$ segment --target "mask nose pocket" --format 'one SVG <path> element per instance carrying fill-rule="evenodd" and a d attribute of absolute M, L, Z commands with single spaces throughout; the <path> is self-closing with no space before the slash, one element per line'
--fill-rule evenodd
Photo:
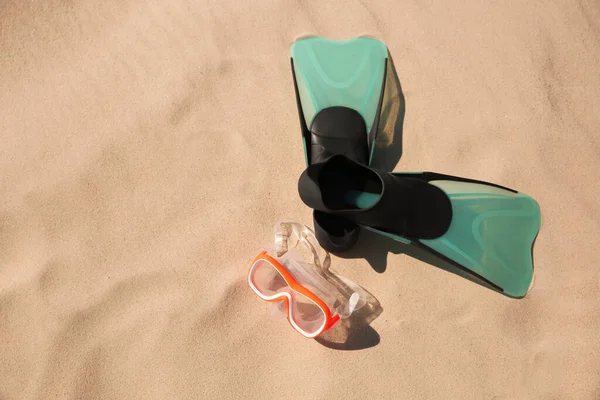
<path fill-rule="evenodd" d="M 281 318 L 285 318 L 288 316 L 288 312 L 287 307 L 285 301 L 282 299 L 273 302 L 270 308 L 270 314 L 275 317 Z"/>

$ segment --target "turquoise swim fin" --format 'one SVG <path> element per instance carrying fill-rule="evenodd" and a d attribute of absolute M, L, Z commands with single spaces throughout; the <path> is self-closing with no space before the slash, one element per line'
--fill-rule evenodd
<path fill-rule="evenodd" d="M 369 165 L 372 160 L 379 123 L 385 87 L 388 53 L 386 45 L 377 39 L 366 37 L 360 37 L 342 41 L 331 40 L 320 37 L 309 37 L 295 41 L 291 47 L 291 64 L 296 100 L 302 135 L 306 166 L 322 162 L 336 154 L 342 154 L 359 163 Z M 331 253 L 338 253 L 351 249 L 358 240 L 359 230 L 357 225 L 345 219 L 314 210 L 313 216 L 315 233 L 321 246 Z"/>
<path fill-rule="evenodd" d="M 441 236 L 431 239 L 411 239 L 397 235 L 391 235 L 383 231 L 365 226 L 364 228 L 405 243 L 411 243 L 461 268 L 469 270 L 497 289 L 512 297 L 524 297 L 533 281 L 533 244 L 540 229 L 541 217 L 539 205 L 533 198 L 523 193 L 485 183 L 476 183 L 446 178 L 439 176 L 428 182 L 441 189 L 450 199 L 452 210 L 452 218 L 448 230 Z M 397 175 L 410 176 L 410 174 L 393 173 Z"/>
<path fill-rule="evenodd" d="M 388 52 L 385 44 L 377 39 L 366 37 L 359 37 L 342 41 L 331 40 L 320 37 L 309 37 L 295 41 L 291 47 L 291 63 L 298 110 L 304 145 L 306 165 L 322 161 L 334 154 L 343 154 L 356 161 L 367 165 L 371 162 L 378 126 L 385 85 Z"/>
<path fill-rule="evenodd" d="M 533 279 L 533 244 L 540 228 L 541 218 L 539 205 L 533 198 L 523 193 L 491 183 L 431 172 L 413 173 L 388 173 L 361 165 L 341 155 L 332 157 L 324 163 L 309 166 L 299 179 L 298 188 L 300 196 L 304 203 L 315 210 L 345 218 L 366 229 L 404 243 L 412 244 L 477 276 L 490 285 L 512 297 L 523 297 L 528 291 Z"/>

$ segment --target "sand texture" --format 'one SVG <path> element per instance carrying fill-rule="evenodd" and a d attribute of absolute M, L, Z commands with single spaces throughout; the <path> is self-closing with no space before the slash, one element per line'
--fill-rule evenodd
<path fill-rule="evenodd" d="M 577 399 L 600 399 L 600 133 L 600 2 L 588 0 L 488 2 L 484 1 L 259 1 L 111 0 L 105 1 L 3 0 L 0 13 L 0 399 Z M 433 171 L 494 182 L 528 193 L 540 203 L 543 224 L 534 249 L 536 284 L 523 300 L 512 299 L 472 282 L 390 241 L 362 234 L 359 248 L 343 258 L 333 257 L 333 268 L 364 286 L 378 301 L 382 311 L 369 325 L 359 318 L 343 324 L 317 341 L 303 338 L 248 289 L 246 273 L 254 256 L 272 239 L 272 223 L 285 216 L 312 225 L 311 211 L 298 197 L 297 180 L 305 167 L 288 52 L 295 38 L 310 33 L 338 40 L 369 34 L 385 42 L 393 59 L 375 165 L 399 171 Z"/>

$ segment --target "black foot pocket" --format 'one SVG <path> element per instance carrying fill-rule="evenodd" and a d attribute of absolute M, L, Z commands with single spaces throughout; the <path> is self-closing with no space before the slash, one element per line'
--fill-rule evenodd
<path fill-rule="evenodd" d="M 313 219 L 315 235 L 321 246 L 327 251 L 334 254 L 344 252 L 351 249 L 357 242 L 360 229 L 356 224 L 342 217 L 314 210 L 313 213 Z"/>

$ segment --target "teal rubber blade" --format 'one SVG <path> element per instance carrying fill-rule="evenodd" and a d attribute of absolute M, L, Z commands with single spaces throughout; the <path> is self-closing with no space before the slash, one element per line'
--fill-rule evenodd
<path fill-rule="evenodd" d="M 402 242 L 416 244 L 480 276 L 510 296 L 519 298 L 525 296 L 531 285 L 533 278 L 533 266 L 532 247 L 541 225 L 541 217 L 539 205 L 534 199 L 523 193 L 513 192 L 494 186 L 469 182 L 438 180 L 428 182 L 443 190 L 450 198 L 453 214 L 450 226 L 446 233 L 440 237 L 428 240 L 413 240 L 364 226 L 364 228 Z M 363 207 L 369 206 L 367 196 L 360 198 Z M 378 197 L 372 195 L 371 203 L 376 202 Z M 399 173 L 395 175 L 409 175 Z"/>
<path fill-rule="evenodd" d="M 319 37 L 310 37 L 296 40 L 290 49 L 297 89 L 305 126 L 310 130 L 314 117 L 323 109 L 335 106 L 344 106 L 357 111 L 364 119 L 368 131 L 371 154 L 376 134 L 376 124 L 384 89 L 388 50 L 384 43 L 374 38 L 360 37 L 342 41 L 337 41 Z M 304 138 L 305 155 L 308 162 L 306 136 Z"/>

